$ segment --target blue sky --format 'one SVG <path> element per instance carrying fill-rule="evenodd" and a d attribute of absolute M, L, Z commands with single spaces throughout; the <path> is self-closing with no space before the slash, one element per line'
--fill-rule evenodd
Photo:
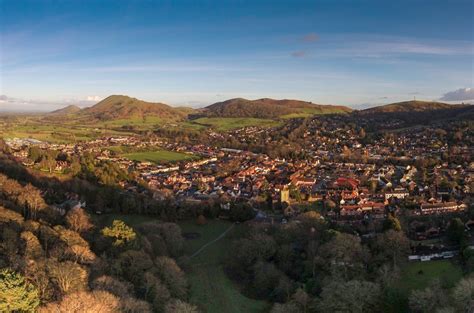
<path fill-rule="evenodd" d="M 125 94 L 146 100 L 196 107 L 235 97 L 256 98 L 264 97 L 302 99 L 317 103 L 350 105 L 356 108 L 408 99 L 473 100 L 473 69 L 474 48 L 473 37 L 473 1 L 410 0 L 388 1 L 372 0 L 274 1 L 105 1 L 44 1 L 0 0 L 0 107 L 20 109 L 48 110 L 70 103 L 89 105 L 111 94 Z"/>

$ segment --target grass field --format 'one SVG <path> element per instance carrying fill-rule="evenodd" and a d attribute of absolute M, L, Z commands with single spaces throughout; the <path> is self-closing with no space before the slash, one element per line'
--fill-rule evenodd
<path fill-rule="evenodd" d="M 143 162 L 151 162 L 155 163 L 172 162 L 186 160 L 190 160 L 198 157 L 192 155 L 164 150 L 156 150 L 158 151 L 137 152 L 122 154 L 123 157 L 133 160 Z"/>
<path fill-rule="evenodd" d="M 206 118 L 201 118 L 191 121 L 194 123 L 200 125 L 208 126 L 220 131 L 225 131 L 239 128 L 252 126 L 269 127 L 275 127 L 281 125 L 281 123 L 270 119 L 248 118 Z"/>
<path fill-rule="evenodd" d="M 416 289 L 423 289 L 429 286 L 434 279 L 439 279 L 444 286 L 448 287 L 452 287 L 456 282 L 460 280 L 462 276 L 462 272 L 460 267 L 452 262 L 447 260 L 437 260 L 439 261 L 419 262 L 413 262 L 408 264 L 403 268 L 399 284 L 400 288 L 409 291 Z"/>
<path fill-rule="evenodd" d="M 236 226 L 224 237 L 206 248 L 198 255 L 191 259 L 192 272 L 187 275 L 191 286 L 191 302 L 197 304 L 200 308 L 202 312 L 215 313 L 223 312 L 234 313 L 252 313 L 267 312 L 269 305 L 267 302 L 250 299 L 241 294 L 237 287 L 226 275 L 223 270 L 222 259 L 229 251 L 230 236 L 232 232 L 236 232 L 240 226 Z M 230 222 L 214 220 L 205 225 L 198 225 L 194 222 L 184 222 L 180 224 L 184 232 L 200 233 L 200 237 L 196 239 L 186 241 L 185 246 L 186 254 L 190 255 L 195 252 L 206 243 L 216 238 L 232 225 Z"/>
<path fill-rule="evenodd" d="M 110 129 L 98 128 L 95 126 L 80 125 L 69 121 L 43 121 L 33 118 L 24 117 L 17 120 L 19 121 L 6 123 L 0 130 L 0 137 L 7 138 L 30 138 L 53 143 L 65 143 L 92 140 L 102 136 L 111 135 L 127 135 L 131 132 L 117 131 Z"/>
<path fill-rule="evenodd" d="M 299 118 L 304 118 L 315 115 L 337 114 L 339 114 L 343 113 L 340 109 L 336 108 L 332 108 L 326 107 L 324 109 L 314 108 L 316 109 L 310 108 L 303 108 L 302 107 L 301 112 L 288 114 L 280 116 L 280 118 L 284 119 Z"/>

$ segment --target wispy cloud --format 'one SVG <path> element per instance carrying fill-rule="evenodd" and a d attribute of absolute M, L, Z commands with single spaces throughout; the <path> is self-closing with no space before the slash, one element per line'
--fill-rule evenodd
<path fill-rule="evenodd" d="M 319 40 L 319 35 L 315 33 L 310 33 L 306 35 L 302 38 L 303 42 L 315 42 Z"/>
<path fill-rule="evenodd" d="M 52 101 L 37 99 L 29 99 L 15 98 L 4 95 L 0 95 L 0 112 L 47 112 L 73 104 L 83 107 L 91 106 L 102 99 L 102 97 L 96 96 L 89 96 L 83 99 L 76 99 L 72 98 L 56 101 Z"/>
<path fill-rule="evenodd" d="M 386 58 L 396 56 L 427 55 L 436 56 L 470 56 L 474 55 L 474 45 L 471 41 L 448 40 L 429 40 L 416 38 L 404 37 L 380 36 L 367 34 L 363 35 L 354 35 L 350 36 L 339 34 L 319 40 L 319 44 L 309 49 L 314 56 L 337 57 Z"/>
<path fill-rule="evenodd" d="M 297 58 L 301 58 L 307 56 L 307 55 L 306 51 L 301 50 L 299 51 L 295 51 L 291 53 L 291 56 Z"/>
<path fill-rule="evenodd" d="M 448 92 L 443 95 L 440 99 L 440 100 L 445 101 L 461 101 L 474 100 L 474 88 L 460 88 L 460 89 L 453 91 Z"/>

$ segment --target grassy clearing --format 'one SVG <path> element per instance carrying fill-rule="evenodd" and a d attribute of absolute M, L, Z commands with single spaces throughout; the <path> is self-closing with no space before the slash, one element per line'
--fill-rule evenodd
<path fill-rule="evenodd" d="M 123 154 L 120 156 L 133 160 L 143 162 L 161 163 L 166 162 L 172 162 L 186 160 L 190 160 L 198 157 L 192 155 L 176 152 L 164 150 L 158 150 L 156 151 L 136 152 Z"/>
<path fill-rule="evenodd" d="M 275 127 L 280 125 L 282 123 L 270 119 L 248 118 L 206 118 L 201 118 L 191 121 L 194 123 L 200 125 L 208 126 L 220 131 L 224 131 L 246 127 L 252 126 L 267 127 Z"/>
<path fill-rule="evenodd" d="M 198 255 L 191 259 L 192 271 L 187 275 L 191 286 L 191 302 L 197 304 L 203 312 L 214 313 L 222 312 L 235 313 L 256 313 L 268 311 L 269 304 L 263 301 L 259 301 L 248 298 L 241 294 L 236 285 L 228 278 L 224 272 L 222 262 L 223 257 L 229 253 L 230 235 L 238 230 L 239 225 L 229 232 L 225 237 L 209 246 Z M 199 233 L 200 237 L 196 239 L 186 241 L 185 246 L 185 250 L 188 255 L 192 254 L 205 244 L 210 241 L 216 238 L 232 225 L 230 222 L 214 220 L 205 225 L 198 225 L 193 222 L 184 222 L 180 224 L 184 232 Z"/>
<path fill-rule="evenodd" d="M 417 289 L 423 289 L 429 286 L 435 279 L 439 279 L 444 286 L 451 287 L 462 278 L 462 272 L 460 267 L 452 262 L 447 260 L 437 260 L 439 261 L 419 262 L 413 262 L 406 265 L 402 270 L 399 286 L 402 290 L 409 291 Z"/>

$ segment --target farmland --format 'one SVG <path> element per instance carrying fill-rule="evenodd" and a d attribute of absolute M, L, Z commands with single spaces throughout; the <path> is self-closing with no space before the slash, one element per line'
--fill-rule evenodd
<path fill-rule="evenodd" d="M 211 118 L 205 117 L 191 121 L 194 123 L 200 125 L 208 126 L 220 131 L 225 131 L 245 127 L 255 126 L 264 127 L 275 127 L 280 125 L 280 122 L 273 120 L 269 119 L 249 118 Z"/>
<path fill-rule="evenodd" d="M 122 154 L 120 155 L 131 160 L 143 162 L 150 162 L 158 164 L 164 162 L 172 162 L 186 160 L 190 160 L 196 158 L 195 156 L 183 153 L 176 152 L 164 150 L 157 150 L 155 151 L 135 152 Z"/>

